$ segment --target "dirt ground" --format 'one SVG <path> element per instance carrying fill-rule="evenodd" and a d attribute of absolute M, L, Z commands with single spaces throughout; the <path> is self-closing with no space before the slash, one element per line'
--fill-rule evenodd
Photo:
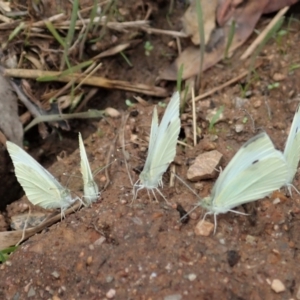
<path fill-rule="evenodd" d="M 124 126 L 124 118 L 106 118 L 99 121 L 73 121 L 71 132 L 61 132 L 61 138 L 57 135 L 51 136 L 39 147 L 43 149 L 46 166 L 52 158 L 59 158 L 49 169 L 60 182 L 68 185 L 71 190 L 78 193 L 82 188 L 79 168 L 78 131 L 82 131 L 92 170 L 105 166 L 110 161 L 117 159 L 108 169 L 108 173 L 100 172 L 95 179 L 102 189 L 108 179 L 110 185 L 101 192 L 101 198 L 90 207 L 81 208 L 59 222 L 28 239 L 10 256 L 8 261 L 0 266 L 0 299 L 162 299 L 169 300 L 192 299 L 228 299 L 232 300 L 261 299 L 300 299 L 300 197 L 295 191 L 292 198 L 286 197 L 283 190 L 272 196 L 238 208 L 242 212 L 248 212 L 250 216 L 229 213 L 218 215 L 217 234 L 206 237 L 195 235 L 194 230 L 203 213 L 198 207 L 187 224 L 179 223 L 179 212 L 160 198 L 158 203 L 149 198 L 146 191 L 140 191 L 136 200 L 132 204 L 132 187 L 128 173 L 133 177 L 133 183 L 139 178 L 135 170 L 142 166 L 146 156 L 153 105 L 159 99 L 144 97 L 151 105 L 147 106 L 134 102 L 133 93 L 107 90 L 101 90 L 89 104 L 89 108 L 115 107 L 128 117 Z M 283 150 L 294 114 L 300 99 L 300 68 L 292 70 L 292 66 L 300 63 L 299 47 L 300 41 L 300 15 L 294 15 L 295 20 L 289 24 L 289 31 L 280 39 L 271 39 L 261 52 L 259 59 L 262 63 L 255 78 L 251 78 L 249 93 L 241 109 L 237 108 L 237 100 L 246 81 L 242 80 L 197 103 L 197 124 L 201 131 L 198 144 L 194 147 L 185 147 L 178 145 L 175 163 L 177 174 L 186 181 L 186 173 L 191 161 L 199 154 L 215 148 L 224 155 L 222 165 L 223 169 L 245 141 L 263 130 L 269 134 L 278 149 Z M 106 77 L 113 79 L 123 79 L 135 82 L 154 84 L 160 69 L 170 63 L 176 55 L 167 45 L 173 39 L 166 36 L 144 34 L 142 43 L 127 53 L 133 65 L 129 67 L 120 56 L 105 59 Z M 236 76 L 248 67 L 237 59 L 255 38 L 254 33 L 249 41 L 237 51 L 229 63 L 222 63 L 205 72 L 203 79 L 203 92 L 209 91 Z M 199 201 L 187 188 L 176 180 L 175 187 L 169 187 L 169 171 L 164 176 L 164 187 L 160 190 L 172 204 L 180 204 L 187 212 Z M 167 5 L 153 11 L 152 21 L 157 28 L 179 30 L 179 18 L 184 10 L 184 4 L 177 1 L 174 13 L 170 18 L 173 28 L 166 22 Z M 191 145 L 192 116 L 189 104 L 182 117 L 182 131 L 180 137 Z M 25 197 L 8 206 L 3 215 L 6 220 L 19 213 L 27 212 L 28 203 Z M 209 132 L 206 117 L 208 110 L 224 105 L 223 118 Z M 201 197 L 208 196 L 215 180 L 202 181 Z M 149 56 L 145 56 L 144 43 L 149 39 L 156 50 Z M 277 294 L 272 287 L 278 279 L 285 288 Z M 33 129 L 26 138 L 31 141 L 37 139 L 37 132 Z M 263 16 L 256 28 L 263 28 L 267 17 Z M 299 189 L 300 179 L 297 174 L 293 184 Z M 125 106 L 125 98 L 136 104 L 132 107 Z M 164 83 L 173 92 L 176 83 Z M 165 108 L 158 106 L 160 118 Z M 37 153 L 40 149 L 30 149 L 30 153 Z M 129 164 L 127 168 L 124 162 L 125 155 Z M 188 182 L 190 186 L 195 189 L 195 183 Z M 213 222 L 213 218 L 209 215 L 208 220 Z M 238 124 L 241 131 L 235 129 Z"/>

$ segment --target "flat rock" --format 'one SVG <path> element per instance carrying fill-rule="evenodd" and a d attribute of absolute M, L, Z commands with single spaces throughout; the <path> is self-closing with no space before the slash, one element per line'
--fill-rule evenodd
<path fill-rule="evenodd" d="M 216 168 L 218 167 L 220 163 L 223 156 L 221 153 L 216 150 L 215 150 L 204 153 L 203 153 L 197 156 L 194 163 L 193 163 L 188 170 L 187 174 L 187 178 L 191 181 L 198 181 L 202 179 L 208 179 L 215 178 L 217 174 Z"/>

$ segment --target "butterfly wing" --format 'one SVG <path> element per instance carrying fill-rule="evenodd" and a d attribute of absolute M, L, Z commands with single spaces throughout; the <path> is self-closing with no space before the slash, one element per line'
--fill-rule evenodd
<path fill-rule="evenodd" d="M 154 111 L 149 146 L 147 159 L 143 170 L 140 175 L 140 179 L 143 185 L 148 188 L 156 188 L 160 182 L 163 174 L 173 160 L 176 154 L 176 146 L 180 128 L 179 108 L 180 102 L 179 92 L 175 92 L 170 101 L 159 126 L 157 125 L 158 121 L 156 109 Z"/>
<path fill-rule="evenodd" d="M 263 133 L 256 136 L 243 145 L 232 160 L 221 174 L 218 179 L 212 191 L 210 203 L 204 203 L 213 213 L 224 213 L 233 208 L 239 205 L 262 198 L 284 185 L 288 175 L 288 169 L 283 155 L 280 151 L 276 150 L 267 134 Z"/>
<path fill-rule="evenodd" d="M 150 137 L 149 142 L 148 153 L 144 167 L 144 170 L 150 170 L 153 156 L 156 143 L 157 136 L 158 132 L 158 118 L 157 109 L 158 108 L 154 107 L 152 119 Z"/>
<path fill-rule="evenodd" d="M 218 194 L 214 194 L 212 199 L 212 211 L 216 213 L 224 213 L 233 208 L 242 204 L 257 200 L 263 198 L 281 187 L 285 184 L 288 173 L 287 167 L 282 154 L 279 151 L 275 154 L 260 160 L 256 160 L 246 169 L 239 173 L 237 177 L 231 179 L 227 186 Z"/>
<path fill-rule="evenodd" d="M 244 144 L 242 146 L 229 163 L 226 167 L 220 174 L 213 189 L 214 194 L 219 194 L 224 188 L 230 184 L 231 180 L 240 174 L 244 170 L 248 168 L 254 161 L 267 157 L 275 151 L 274 146 L 271 140 L 267 134 L 264 132 L 255 136 L 250 139 Z"/>
<path fill-rule="evenodd" d="M 73 202 L 70 191 L 62 186 L 54 177 L 35 160 L 21 148 L 13 143 L 8 141 L 7 144 L 7 149 L 13 162 L 17 179 L 23 188 L 29 201 L 34 205 L 38 205 L 46 209 L 59 208 L 64 209 L 71 205 Z"/>
<path fill-rule="evenodd" d="M 287 183 L 291 183 L 297 171 L 298 163 L 299 165 L 300 153 L 300 105 L 299 105 L 295 114 L 290 131 L 286 144 L 284 152 L 284 156 L 287 162 L 289 170 L 289 174 L 288 178 Z"/>
<path fill-rule="evenodd" d="M 87 204 L 89 204 L 97 200 L 99 192 L 98 187 L 94 180 L 92 172 L 90 168 L 89 162 L 87 156 L 82 138 L 80 132 L 79 134 L 79 145 L 81 161 L 81 170 L 84 186 L 84 199 Z"/>

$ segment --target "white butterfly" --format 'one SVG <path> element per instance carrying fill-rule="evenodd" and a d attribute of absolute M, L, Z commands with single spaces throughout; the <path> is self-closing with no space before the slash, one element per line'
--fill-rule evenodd
<path fill-rule="evenodd" d="M 263 198 L 275 190 L 279 189 L 286 183 L 288 176 L 288 168 L 284 157 L 282 153 L 274 148 L 273 144 L 269 137 L 266 133 L 262 133 L 255 136 L 246 142 L 236 154 L 218 178 L 212 190 L 211 196 L 205 198 L 198 204 L 209 211 L 204 215 L 204 219 L 207 214 L 214 214 L 215 224 L 216 231 L 216 215 L 220 213 L 225 213 L 229 211 L 239 213 L 233 210 L 234 207 Z"/>
<path fill-rule="evenodd" d="M 21 148 L 12 142 L 6 141 L 7 149 L 14 165 L 16 177 L 23 188 L 29 201 L 34 205 L 38 205 L 46 209 L 60 208 L 62 212 L 74 203 L 78 198 L 73 199 L 71 195 L 70 190 L 64 187 L 44 168 L 34 159 Z"/>
<path fill-rule="evenodd" d="M 286 160 L 288 167 L 288 178 L 286 184 L 286 185 L 291 196 L 291 190 L 292 182 L 296 173 L 300 158 L 300 105 L 299 105 L 294 116 L 292 124 L 288 138 L 286 144 L 284 152 L 284 156 Z"/>
<path fill-rule="evenodd" d="M 178 137 L 180 130 L 180 120 L 179 116 L 180 100 L 179 92 L 175 92 L 172 97 L 167 107 L 161 122 L 158 126 L 158 116 L 156 107 L 154 107 L 152 121 L 149 145 L 148 150 L 148 155 L 143 170 L 140 175 L 138 181 L 135 185 L 138 189 L 135 196 L 139 190 L 145 188 L 152 191 L 155 189 L 163 196 L 158 189 L 158 186 L 162 186 L 162 176 L 168 168 L 169 164 L 173 161 L 176 154 L 176 146 Z"/>
<path fill-rule="evenodd" d="M 82 138 L 80 132 L 79 135 L 79 145 L 81 160 L 81 170 L 84 186 L 84 201 L 88 207 L 92 202 L 94 202 L 98 199 L 99 195 L 99 190 L 97 185 L 94 180 L 93 175 L 90 168 L 89 162 L 87 156 Z"/>

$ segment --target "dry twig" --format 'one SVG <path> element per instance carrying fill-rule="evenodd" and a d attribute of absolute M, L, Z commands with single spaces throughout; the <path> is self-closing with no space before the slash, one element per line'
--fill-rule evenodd
<path fill-rule="evenodd" d="M 95 76 L 91 76 L 88 78 L 86 78 L 84 84 L 87 85 L 95 86 L 110 89 L 116 89 L 129 91 L 159 97 L 168 97 L 168 91 L 165 89 L 160 87 L 145 85 L 147 84 L 133 84 L 129 82 L 125 81 L 115 80 L 110 80 L 103 77 Z M 22 69 L 4 69 L 3 75 L 7 77 L 12 77 L 32 79 L 36 79 L 39 77 L 46 77 L 51 76 L 56 77 L 55 80 L 61 82 L 69 82 L 73 80 L 78 84 L 82 79 L 82 73 L 75 73 L 68 75 L 61 76 L 61 72 L 49 71 L 36 70 Z"/>

